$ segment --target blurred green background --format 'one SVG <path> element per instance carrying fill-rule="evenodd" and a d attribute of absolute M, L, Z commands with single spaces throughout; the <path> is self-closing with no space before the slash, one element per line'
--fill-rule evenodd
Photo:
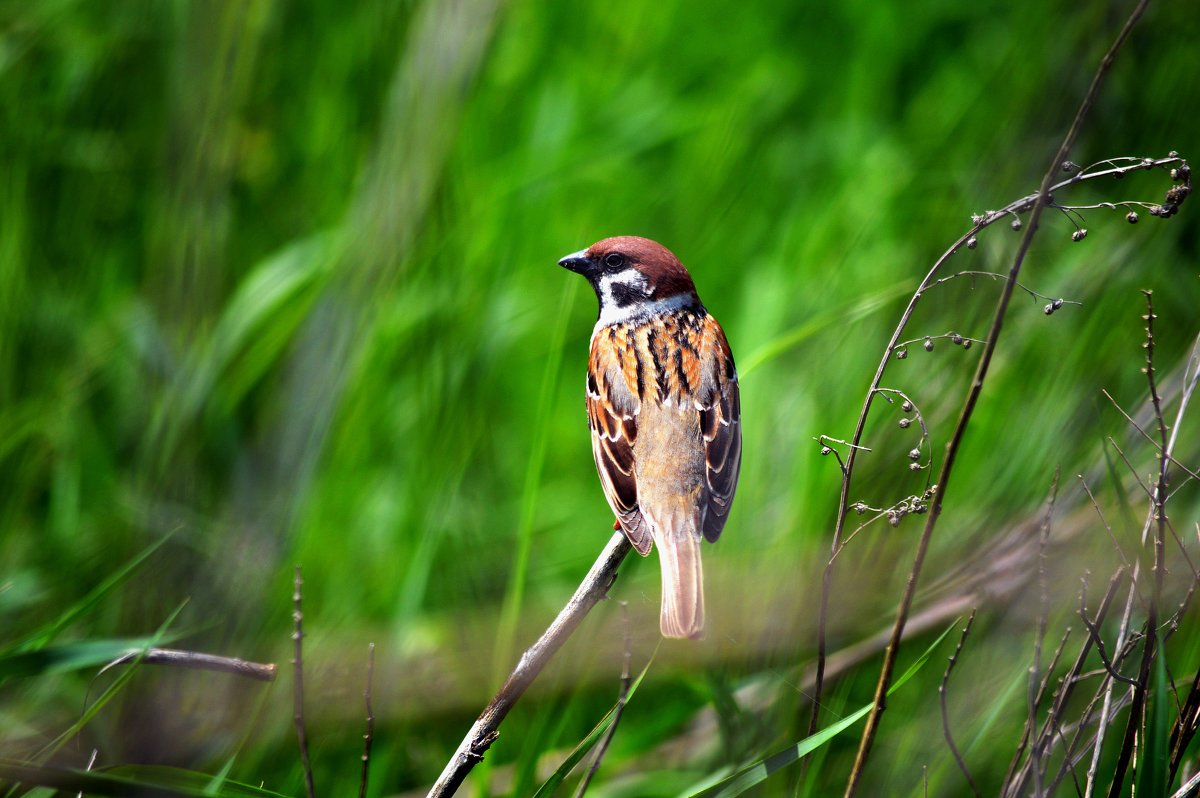
<path fill-rule="evenodd" d="M 740 3 L 613 0 L 603 3 L 35 0 L 0 4 L 0 625 L 8 642 L 47 625 L 156 540 L 168 542 L 60 636 L 75 641 L 150 635 L 185 598 L 175 645 L 285 665 L 289 658 L 292 565 L 304 566 L 308 714 L 319 790 L 344 795 L 357 784 L 367 642 L 378 644 L 372 796 L 430 785 L 501 677 L 568 598 L 612 528 L 590 458 L 582 380 L 596 300 L 556 259 L 610 234 L 642 234 L 678 253 L 731 340 L 742 374 L 745 444 L 741 490 L 723 539 L 705 552 L 711 627 L 704 643 L 664 643 L 604 762 L 593 795 L 674 795 L 712 774 L 801 738 L 807 718 L 798 668 L 813 661 L 818 577 L 837 505 L 838 469 L 811 438 L 849 436 L 883 345 L 918 278 L 978 213 L 1033 191 L 1131 2 Z M 1068 218 L 1047 213 L 1022 279 L 1031 289 L 1085 303 L 1045 317 L 1040 302 L 1018 294 L 951 491 L 926 581 L 933 586 L 970 552 L 1037 516 L 1057 466 L 1065 483 L 1102 463 L 1100 441 L 1127 428 L 1098 392 L 1105 387 L 1131 410 L 1143 403 L 1141 287 L 1156 291 L 1161 372 L 1174 375 L 1198 329 L 1197 209 L 1185 206 L 1178 218 L 1126 225 L 1122 212 L 1086 211 L 1087 240 L 1072 244 Z M 163 763 L 215 772 L 294 794 L 300 790 L 286 677 L 269 689 L 220 676 L 145 668 L 63 753 L 66 761 Z M 1072 159 L 1200 152 L 1200 17 L 1190 3 L 1154 3 L 1116 63 Z M 614 701 L 623 649 L 621 611 L 614 600 L 600 606 L 509 720 L 470 787 L 475 794 L 527 794 Z M 981 671 L 963 677 L 960 740 L 984 785 L 999 784 L 1024 717 L 1023 675 L 1033 645 L 1028 613 L 983 601 L 977 640 Z M 960 794 L 963 782 L 946 760 L 934 698 L 943 655 L 886 717 L 868 782 L 893 794 Z M 866 638 L 890 619 L 919 525 L 870 526 L 848 552 L 833 599 L 832 648 Z M 0 752 L 23 757 L 76 720 L 111 677 L 90 670 L 11 679 L 0 685 Z M 886 383 L 917 398 L 940 454 L 977 354 L 944 345 L 896 364 Z M 883 508 L 922 487 L 904 455 L 917 439 L 880 406 L 852 498 Z M 983 338 L 998 284 L 960 279 L 926 295 L 909 338 L 947 331 Z M 658 567 L 629 560 L 611 596 L 627 603 L 636 669 L 657 643 Z M 1159 173 L 1086 187 L 1070 201 L 1160 200 L 1170 181 Z M 951 268 L 1005 270 L 1019 237 L 1000 223 Z M 814 796 L 840 788 L 852 757 L 855 732 L 826 750 L 805 781 Z M 831 687 L 826 719 L 866 703 L 877 671 L 871 661 Z M 1062 557 L 1066 615 L 1084 564 Z M 738 708 L 747 684 L 770 694 L 765 712 Z M 763 794 L 792 794 L 782 773 Z M 717 724 L 694 720 L 708 706 Z"/>

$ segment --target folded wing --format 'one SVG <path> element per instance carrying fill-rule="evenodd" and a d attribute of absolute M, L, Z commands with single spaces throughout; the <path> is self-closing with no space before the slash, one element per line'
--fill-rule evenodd
<path fill-rule="evenodd" d="M 644 556 L 650 553 L 653 543 L 650 532 L 638 508 L 636 475 L 633 448 L 637 435 L 637 419 L 632 398 L 621 382 L 610 382 L 607 369 L 602 367 L 589 370 L 587 389 L 587 409 L 594 458 L 606 498 L 616 517 L 620 526 L 638 553 Z"/>
<path fill-rule="evenodd" d="M 706 400 L 701 402 L 700 422 L 705 448 L 706 478 L 706 505 L 703 526 L 703 535 L 709 542 L 715 542 L 723 530 L 735 493 L 740 471 L 741 458 L 740 391 L 731 351 L 722 329 L 711 316 L 707 318 L 705 351 L 712 360 L 705 371 L 710 380 Z"/>

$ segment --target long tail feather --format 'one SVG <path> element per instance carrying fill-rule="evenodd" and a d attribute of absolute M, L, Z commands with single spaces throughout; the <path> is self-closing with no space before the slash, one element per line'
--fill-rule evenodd
<path fill-rule="evenodd" d="M 657 541 L 662 575 L 662 597 L 660 627 L 664 637 L 700 639 L 703 635 L 705 616 L 701 554 L 701 538 L 688 530 L 661 535 Z"/>

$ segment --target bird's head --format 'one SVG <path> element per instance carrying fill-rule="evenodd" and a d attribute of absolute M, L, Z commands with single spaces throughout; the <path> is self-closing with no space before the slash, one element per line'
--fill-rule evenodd
<path fill-rule="evenodd" d="M 676 256 L 669 249 L 654 241 L 636 236 L 620 236 L 600 240 L 586 249 L 566 256 L 558 261 L 559 265 L 584 276 L 592 286 L 599 300 L 599 327 L 688 308 L 701 308 L 691 276 Z"/>

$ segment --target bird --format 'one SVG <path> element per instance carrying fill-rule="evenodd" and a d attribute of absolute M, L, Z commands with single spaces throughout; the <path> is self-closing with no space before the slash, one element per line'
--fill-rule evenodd
<path fill-rule="evenodd" d="M 605 497 L 629 543 L 643 557 L 658 547 L 662 579 L 660 629 L 663 637 L 701 639 L 704 633 L 705 617 L 701 541 L 716 542 L 726 524 L 739 478 L 741 459 L 740 391 L 734 358 L 722 327 L 700 301 L 689 271 L 668 248 L 652 240 L 633 235 L 606 238 L 558 260 L 559 265 L 586 278 L 598 297 L 599 314 L 591 335 L 586 384 L 586 406 L 594 459 Z"/>

